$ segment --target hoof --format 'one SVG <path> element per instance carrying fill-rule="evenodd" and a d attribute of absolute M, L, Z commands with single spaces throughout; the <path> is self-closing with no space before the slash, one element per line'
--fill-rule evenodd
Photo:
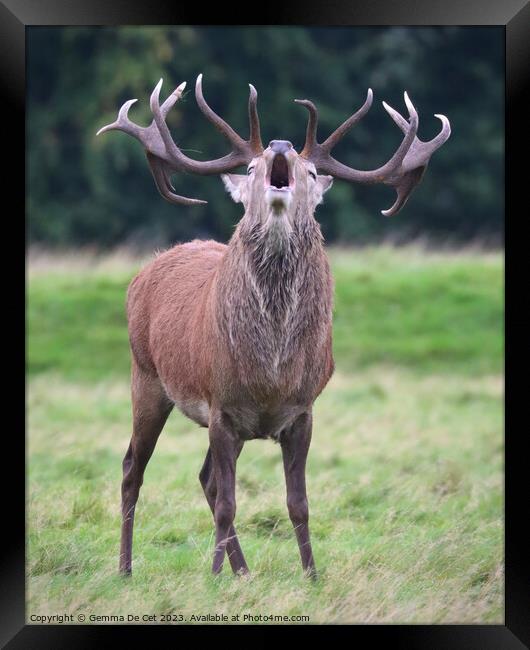
<path fill-rule="evenodd" d="M 248 568 L 249 567 L 242 567 L 235 571 L 234 570 L 234 575 L 237 577 L 243 577 L 250 576 L 250 572 Z"/>
<path fill-rule="evenodd" d="M 318 575 L 317 571 L 315 567 L 312 567 L 305 570 L 305 574 L 307 578 L 309 578 L 312 582 L 316 582 L 318 579 Z"/>

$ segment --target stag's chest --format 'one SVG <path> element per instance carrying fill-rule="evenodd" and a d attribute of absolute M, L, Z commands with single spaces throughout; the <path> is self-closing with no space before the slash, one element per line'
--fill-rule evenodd
<path fill-rule="evenodd" d="M 326 336 L 330 331 L 331 323 L 319 317 L 299 300 L 294 300 L 282 310 L 254 309 L 246 310 L 243 305 L 240 313 L 232 312 L 223 342 L 229 358 L 230 374 L 236 384 L 251 391 L 254 398 L 265 402 L 295 395 L 303 391 L 303 384 L 314 381 L 314 373 L 311 369 L 325 351 Z"/>
<path fill-rule="evenodd" d="M 332 286 L 329 270 L 322 255 L 312 259 L 299 259 L 297 263 L 270 265 L 265 269 L 256 265 L 239 266 L 219 293 L 217 306 L 218 348 L 223 373 L 216 373 L 216 388 L 234 408 L 241 408 L 241 419 L 249 419 L 252 414 L 253 430 L 274 428 L 265 425 L 267 421 L 281 420 L 293 405 L 307 405 L 312 403 L 329 370 L 331 354 L 331 320 Z M 249 404 L 256 405 L 251 414 L 242 407 Z"/>
<path fill-rule="evenodd" d="M 332 369 L 331 344 L 331 323 L 320 323 L 309 327 L 300 320 L 284 321 L 277 329 L 268 323 L 258 324 L 260 336 L 240 339 L 227 346 L 228 363 L 223 365 L 224 373 L 218 376 L 217 394 L 222 395 L 221 406 L 248 437 L 273 437 L 310 406 L 331 375 Z"/>
<path fill-rule="evenodd" d="M 262 273 L 248 272 L 233 284 L 231 292 L 224 296 L 221 308 L 221 333 L 235 358 L 242 360 L 246 358 L 267 374 L 277 375 L 285 364 L 312 347 L 331 322 L 331 287 L 326 278 L 312 273 L 313 269 L 303 269 L 296 272 L 272 273 L 268 276 Z"/>

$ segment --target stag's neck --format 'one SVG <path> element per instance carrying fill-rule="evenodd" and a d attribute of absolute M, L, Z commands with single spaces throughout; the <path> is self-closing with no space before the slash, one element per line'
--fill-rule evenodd
<path fill-rule="evenodd" d="M 256 309 L 279 325 L 295 315 L 293 310 L 299 308 L 299 300 L 310 291 L 312 281 L 318 281 L 318 273 L 324 257 L 323 240 L 319 225 L 313 218 L 296 218 L 293 226 L 276 220 L 265 226 L 258 222 L 243 219 L 229 245 L 228 255 L 233 263 L 232 273 L 238 277 L 241 291 L 238 297 L 246 305 L 249 315 Z"/>
<path fill-rule="evenodd" d="M 332 287 L 327 260 L 323 247 L 323 240 L 318 223 L 312 219 L 298 219 L 285 236 L 243 218 L 229 245 L 218 280 L 216 307 L 221 334 L 234 359 L 247 369 L 254 369 L 265 379 L 270 380 L 294 357 L 322 345 L 328 333 L 331 322 Z"/>

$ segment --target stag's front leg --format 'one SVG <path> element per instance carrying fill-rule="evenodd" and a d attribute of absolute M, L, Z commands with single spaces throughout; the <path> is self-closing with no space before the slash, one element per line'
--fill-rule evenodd
<path fill-rule="evenodd" d="M 229 417 L 223 413 L 218 411 L 211 414 L 209 429 L 210 446 L 217 489 L 214 511 L 216 534 L 215 547 L 212 568 L 214 574 L 220 573 L 223 564 L 227 543 L 233 530 L 233 524 L 236 509 L 235 492 L 235 478 L 236 462 L 241 444 L 237 436 L 233 431 Z"/>
<path fill-rule="evenodd" d="M 316 578 L 316 571 L 311 546 L 308 522 L 309 516 L 305 479 L 305 467 L 312 434 L 312 414 L 308 412 L 301 415 L 290 428 L 284 431 L 280 437 L 286 482 L 287 504 L 290 518 L 293 524 L 299 547 L 303 569 L 312 578 Z"/>

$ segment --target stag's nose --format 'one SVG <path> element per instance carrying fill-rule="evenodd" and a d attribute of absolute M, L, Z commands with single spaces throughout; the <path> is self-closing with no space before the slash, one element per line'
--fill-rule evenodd
<path fill-rule="evenodd" d="M 269 144 L 270 149 L 277 154 L 286 154 L 293 146 L 291 142 L 282 140 L 272 140 Z"/>

